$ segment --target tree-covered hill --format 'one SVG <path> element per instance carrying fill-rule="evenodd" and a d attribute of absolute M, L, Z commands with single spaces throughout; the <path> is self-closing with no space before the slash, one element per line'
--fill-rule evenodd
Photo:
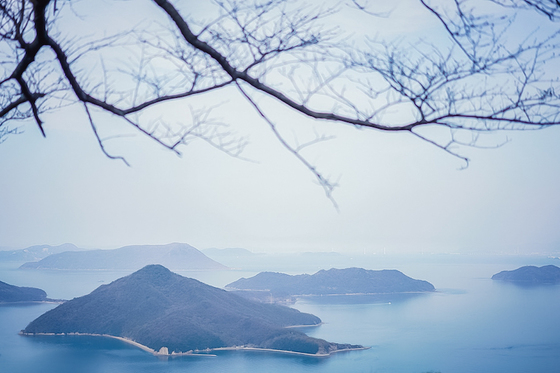
<path fill-rule="evenodd" d="M 346 269 L 338 269 L 322 270 L 312 275 L 306 274 L 292 276 L 287 274 L 270 272 L 262 272 L 251 278 L 243 278 L 227 285 L 227 289 L 237 290 L 269 291 L 273 296 L 325 295 L 356 294 L 398 293 L 409 292 L 429 292 L 435 290 L 434 286 L 426 281 L 413 279 L 396 270 L 383 270 L 377 271 L 358 268 L 348 268 Z"/>
<path fill-rule="evenodd" d="M 554 265 L 549 265 L 540 267 L 532 266 L 524 266 L 512 271 L 502 271 L 492 276 L 492 279 L 517 283 L 530 284 L 553 284 L 560 283 L 560 268 Z"/>
<path fill-rule="evenodd" d="M 47 296 L 46 292 L 41 289 L 29 287 L 20 287 L 8 284 L 0 281 L 0 303 L 9 302 L 28 302 L 43 301 L 47 300 Z"/>
<path fill-rule="evenodd" d="M 318 317 L 286 307 L 254 302 L 231 293 L 173 273 L 161 265 L 150 265 L 130 275 L 117 280 L 110 284 L 101 286 L 88 295 L 71 300 L 44 314 L 25 327 L 24 333 L 81 333 L 104 334 L 128 338 L 158 351 L 163 347 L 168 347 L 169 353 L 238 346 L 274 349 L 308 353 L 328 353 L 336 350 L 361 347 L 333 343 L 309 337 L 302 333 L 285 327 L 296 325 L 316 325 L 321 322 Z"/>

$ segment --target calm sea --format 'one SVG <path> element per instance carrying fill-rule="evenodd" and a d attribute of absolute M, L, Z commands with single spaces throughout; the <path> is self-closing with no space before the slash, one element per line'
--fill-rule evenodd
<path fill-rule="evenodd" d="M 119 341 L 95 337 L 23 337 L 16 334 L 35 318 L 56 305 L 48 304 L 0 306 L 0 373 L 50 373 L 171 372 L 386 372 L 390 373 L 435 372 L 464 373 L 483 372 L 560 372 L 560 286 L 523 287 L 493 281 L 489 278 L 496 272 L 529 264 L 560 264 L 558 259 L 530 257 L 478 257 L 456 256 L 379 257 L 311 256 L 292 257 L 224 258 L 223 263 L 239 269 L 230 271 L 180 273 L 220 287 L 241 277 L 248 277 L 263 269 L 293 273 L 312 273 L 322 268 L 357 266 L 372 269 L 395 268 L 412 277 L 429 281 L 439 290 L 435 293 L 418 295 L 308 298 L 297 302 L 293 307 L 319 316 L 325 323 L 319 327 L 302 329 L 309 335 L 331 341 L 369 346 L 369 350 L 336 354 L 328 358 L 313 358 L 261 352 L 219 352 L 217 357 L 202 357 L 158 358 Z M 20 286 L 33 286 L 45 289 L 50 297 L 68 299 L 86 294 L 99 286 L 129 273 L 119 272 L 20 271 L 14 263 L 0 263 L 0 280 Z"/>

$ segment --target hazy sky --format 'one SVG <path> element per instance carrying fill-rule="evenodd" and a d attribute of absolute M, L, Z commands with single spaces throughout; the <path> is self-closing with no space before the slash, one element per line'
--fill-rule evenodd
<path fill-rule="evenodd" d="M 250 141 L 242 156 L 250 161 L 233 158 L 200 141 L 183 148 L 181 158 L 139 135 L 109 140 L 106 145 L 113 154 L 125 156 L 132 167 L 105 157 L 99 149 L 81 109 L 75 106 L 45 116 L 47 138 L 43 139 L 33 123 L 23 125 L 24 134 L 9 137 L 0 147 L 0 246 L 24 247 L 36 244 L 58 244 L 69 242 L 87 248 L 113 248 L 129 244 L 160 244 L 172 242 L 186 242 L 200 249 L 212 247 L 241 247 L 254 251 L 296 251 L 437 252 L 504 252 L 509 253 L 560 252 L 560 146 L 560 128 L 509 134 L 510 142 L 497 150 L 466 150 L 472 161 L 468 170 L 458 170 L 464 163 L 409 135 L 362 131 L 340 125 L 308 121 L 280 107 L 274 109 L 275 118 L 286 126 L 306 126 L 310 131 L 336 135 L 336 139 L 315 145 L 304 153 L 322 172 L 340 182 L 333 195 L 340 207 L 337 212 L 307 169 L 281 146 L 247 103 L 224 91 L 223 104 L 216 114 Z M 102 128 L 120 125 L 115 121 L 103 116 Z M 205 105 L 204 96 L 190 105 Z"/>

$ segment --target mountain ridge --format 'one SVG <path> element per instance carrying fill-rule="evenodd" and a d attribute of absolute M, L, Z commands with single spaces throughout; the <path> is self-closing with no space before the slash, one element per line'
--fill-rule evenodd
<path fill-rule="evenodd" d="M 24 263 L 19 269 L 31 269 L 36 270 L 45 269 L 68 270 L 137 270 L 149 264 L 159 264 L 177 270 L 227 270 L 227 267 L 211 259 L 195 248 L 185 243 L 172 243 L 164 245 L 132 245 L 110 250 L 69 251 L 47 256 L 39 261 Z"/>
<path fill-rule="evenodd" d="M 0 251 L 0 261 L 38 261 L 50 255 L 68 251 L 80 251 L 85 250 L 70 243 L 66 243 L 57 246 L 45 245 L 36 245 L 27 247 L 23 249 Z"/>

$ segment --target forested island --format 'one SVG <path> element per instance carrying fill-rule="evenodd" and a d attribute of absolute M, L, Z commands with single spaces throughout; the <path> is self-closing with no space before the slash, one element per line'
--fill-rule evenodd
<path fill-rule="evenodd" d="M 334 269 L 322 270 L 314 274 L 291 275 L 273 272 L 262 272 L 250 278 L 243 278 L 227 285 L 226 289 L 250 292 L 255 296 L 259 292 L 268 293 L 274 299 L 284 299 L 287 297 L 306 296 L 341 295 L 374 294 L 429 292 L 435 291 L 434 286 L 426 281 L 413 279 L 396 270 L 368 270 L 360 268 Z"/>
<path fill-rule="evenodd" d="M 554 265 L 547 265 L 542 267 L 532 266 L 524 266 L 514 270 L 500 272 L 492 276 L 492 280 L 497 280 L 522 284 L 532 285 L 547 284 L 560 284 L 560 268 Z"/>
<path fill-rule="evenodd" d="M 47 301 L 47 295 L 45 291 L 41 289 L 30 287 L 20 287 L 8 284 L 4 282 L 0 281 L 0 303 L 25 302 L 40 302 Z"/>
<path fill-rule="evenodd" d="M 227 267 L 211 259 L 195 248 L 185 243 L 173 243 L 164 245 L 135 245 L 122 247 L 117 249 L 107 250 L 69 251 L 47 256 L 38 262 L 29 262 L 22 265 L 20 269 L 75 270 L 137 270 L 149 264 L 160 264 L 171 269 L 182 270 L 225 270 Z"/>
<path fill-rule="evenodd" d="M 150 265 L 130 275 L 98 288 L 88 295 L 71 300 L 44 314 L 32 322 L 21 332 L 25 335 L 44 334 L 87 334 L 119 337 L 145 346 L 155 353 L 164 355 L 189 354 L 217 349 L 259 348 L 320 356 L 343 350 L 362 349 L 359 345 L 340 344 L 310 337 L 288 326 L 313 326 L 322 323 L 318 317 L 287 307 L 251 301 L 231 293 L 176 274 L 161 265 Z"/>

